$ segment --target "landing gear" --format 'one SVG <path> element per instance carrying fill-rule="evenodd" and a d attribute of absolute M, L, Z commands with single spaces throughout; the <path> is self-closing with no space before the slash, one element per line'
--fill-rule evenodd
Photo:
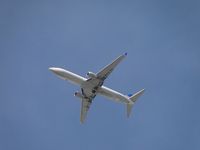
<path fill-rule="evenodd" d="M 92 99 L 89 99 L 88 102 L 91 103 L 92 103 Z"/>

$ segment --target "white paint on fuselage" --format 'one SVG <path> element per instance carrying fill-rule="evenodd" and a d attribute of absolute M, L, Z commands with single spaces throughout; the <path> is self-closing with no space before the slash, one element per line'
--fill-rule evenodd
<path fill-rule="evenodd" d="M 60 68 L 59 68 L 52 67 L 48 69 L 50 70 L 56 74 L 56 75 L 62 79 L 66 80 L 72 83 L 77 85 L 81 85 L 83 82 L 87 80 L 87 79 L 81 76 L 71 72 L 64 69 Z"/>
<path fill-rule="evenodd" d="M 97 78 L 91 78 L 87 79 L 83 77 L 71 72 L 61 68 L 57 68 L 51 67 L 53 68 L 48 68 L 52 71 L 59 77 L 70 82 L 74 84 L 81 85 L 79 86 L 83 89 L 84 95 L 85 96 L 89 98 L 93 98 L 97 94 L 103 95 L 109 98 L 112 97 L 112 99 L 113 99 L 120 102 L 129 103 L 130 101 L 128 97 L 128 96 L 122 94 L 118 92 L 107 87 L 103 86 L 100 84 L 101 80 Z M 101 94 L 102 89 L 104 92 L 104 94 Z M 93 92 L 93 90 L 96 90 L 96 92 Z"/>
<path fill-rule="evenodd" d="M 90 97 L 91 98 L 95 96 L 96 94 L 96 90 L 97 90 L 99 86 L 98 86 L 100 82 L 100 80 L 96 78 L 89 78 L 89 79 L 85 81 L 81 84 L 81 88 L 82 88 L 84 93 L 86 97 Z"/>

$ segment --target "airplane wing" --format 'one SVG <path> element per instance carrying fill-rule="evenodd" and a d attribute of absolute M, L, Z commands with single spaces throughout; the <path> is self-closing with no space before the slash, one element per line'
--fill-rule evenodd
<path fill-rule="evenodd" d="M 99 72 L 97 73 L 97 77 L 103 81 L 108 77 L 108 76 L 114 69 L 127 55 L 127 53 L 124 54 L 120 56 L 111 63 L 105 67 Z"/>
<path fill-rule="evenodd" d="M 84 123 L 85 119 L 86 119 L 87 113 L 90 107 L 91 103 L 90 101 L 92 100 L 87 98 L 82 98 L 81 110 L 81 114 L 80 119 L 81 123 Z"/>

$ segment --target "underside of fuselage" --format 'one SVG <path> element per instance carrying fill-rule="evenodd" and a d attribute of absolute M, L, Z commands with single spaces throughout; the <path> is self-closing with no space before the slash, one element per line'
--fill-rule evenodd
<path fill-rule="evenodd" d="M 81 84 L 81 91 L 83 96 L 87 98 L 92 100 L 93 99 L 96 97 L 97 92 L 98 88 L 102 86 L 103 84 L 104 83 L 100 80 L 96 78 L 90 78 L 86 80 L 86 81 Z"/>

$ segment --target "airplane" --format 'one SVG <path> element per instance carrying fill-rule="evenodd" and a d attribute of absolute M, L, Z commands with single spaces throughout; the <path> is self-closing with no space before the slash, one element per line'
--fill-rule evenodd
<path fill-rule="evenodd" d="M 78 91 L 73 95 L 81 99 L 82 104 L 81 105 L 80 123 L 84 123 L 85 119 L 86 119 L 87 113 L 96 95 L 101 95 L 106 97 L 117 102 L 120 102 L 126 104 L 127 110 L 127 117 L 129 117 L 133 106 L 137 99 L 144 93 L 144 89 L 143 89 L 138 92 L 134 94 L 131 94 L 125 95 L 112 89 L 105 86 L 103 86 L 105 80 L 122 60 L 127 56 L 127 53 L 124 53 L 117 58 L 111 63 L 105 67 L 97 73 L 89 72 L 86 74 L 86 78 L 61 68 L 51 67 L 50 66 L 49 70 L 56 74 L 59 77 L 64 80 L 66 80 L 72 83 L 73 84 L 80 86 L 81 90 L 81 92 Z"/>

